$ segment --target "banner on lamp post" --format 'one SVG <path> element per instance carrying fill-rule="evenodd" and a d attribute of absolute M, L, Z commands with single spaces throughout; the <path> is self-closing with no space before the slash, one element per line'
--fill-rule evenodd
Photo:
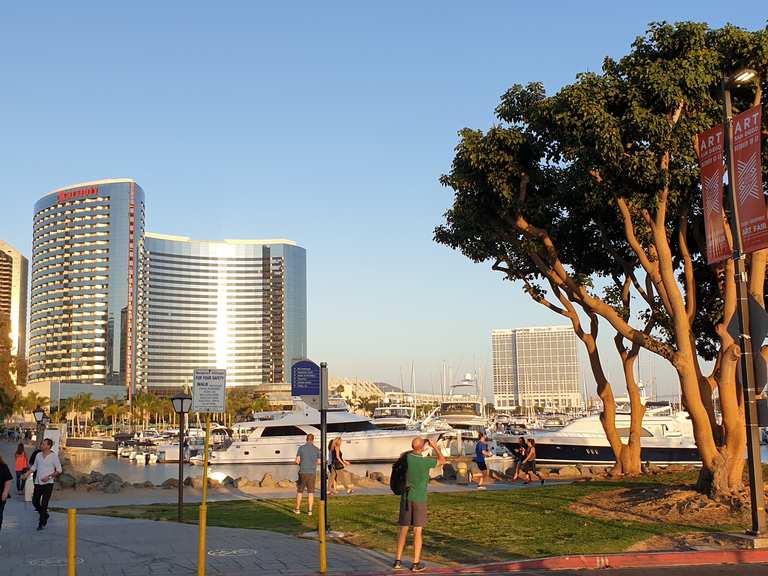
<path fill-rule="evenodd" d="M 699 157 L 706 242 L 707 263 L 711 265 L 715 264 L 729 257 L 732 253 L 725 231 L 723 207 L 723 185 L 724 165 L 723 161 L 724 139 L 724 131 L 722 126 L 717 126 L 698 135 Z"/>
<path fill-rule="evenodd" d="M 742 248 L 744 254 L 768 247 L 768 223 L 762 183 L 761 164 L 761 107 L 758 105 L 743 112 L 734 117 L 732 122 L 733 136 L 732 142 L 734 165 L 734 173 L 730 179 L 734 187 L 735 199 L 738 205 L 741 224 Z"/>

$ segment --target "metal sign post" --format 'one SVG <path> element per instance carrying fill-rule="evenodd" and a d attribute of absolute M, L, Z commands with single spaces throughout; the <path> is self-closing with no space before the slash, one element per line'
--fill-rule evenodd
<path fill-rule="evenodd" d="M 328 458 L 327 435 L 327 419 L 328 397 L 328 378 L 327 363 L 321 361 L 320 368 L 321 383 L 320 388 L 320 410 L 321 442 L 321 491 L 320 498 L 323 503 L 325 526 L 326 531 L 330 531 L 330 526 L 328 522 L 327 509 Z"/>
<path fill-rule="evenodd" d="M 208 469 L 211 425 L 210 420 L 210 414 L 225 412 L 226 408 L 226 371 L 222 369 L 216 369 L 198 368 L 193 371 L 193 396 L 192 411 L 206 414 L 206 430 L 203 457 L 203 480 L 202 495 L 199 513 L 198 566 L 198 576 L 205 576 L 206 566 L 206 541 Z"/>

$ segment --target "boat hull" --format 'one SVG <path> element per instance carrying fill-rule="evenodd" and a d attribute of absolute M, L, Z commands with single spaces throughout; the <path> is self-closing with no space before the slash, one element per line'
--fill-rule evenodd
<path fill-rule="evenodd" d="M 537 464 L 562 465 L 585 464 L 598 465 L 611 465 L 615 463 L 615 459 L 612 449 L 605 438 L 572 438 L 536 437 L 536 444 Z M 641 444 L 641 461 L 660 465 L 683 464 L 692 464 L 697 465 L 701 463 L 701 458 L 696 447 L 688 442 L 668 441 L 653 439 L 642 439 Z M 507 439 L 498 439 L 499 443 L 511 450 L 519 446 L 517 437 Z"/>
<path fill-rule="evenodd" d="M 392 463 L 403 453 L 411 449 L 411 443 L 414 437 L 418 436 L 438 440 L 440 433 L 415 433 L 411 431 L 390 431 L 383 430 L 374 432 L 341 434 L 343 458 L 353 464 L 360 463 Z M 234 441 L 225 449 L 211 451 L 209 458 L 209 465 L 235 464 L 293 464 L 299 447 L 306 442 L 305 436 L 286 436 L 261 438 L 245 441 Z M 202 462 L 202 455 L 190 459 L 192 463 L 198 464 Z M 328 442 L 340 435 L 328 433 Z"/>

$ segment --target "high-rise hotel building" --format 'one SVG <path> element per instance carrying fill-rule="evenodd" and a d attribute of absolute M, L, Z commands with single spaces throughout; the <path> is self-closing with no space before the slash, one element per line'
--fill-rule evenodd
<path fill-rule="evenodd" d="M 20 252 L 0 239 L 0 314 L 8 317 L 10 321 L 11 355 L 26 358 L 26 343 L 28 275 L 28 261 Z"/>
<path fill-rule="evenodd" d="M 147 233 L 145 237 L 142 271 L 139 383 L 159 392 L 190 385 L 194 367 L 226 368 L 228 386 L 255 386 L 289 381 L 291 363 L 307 356 L 306 250 L 290 240 L 234 240 L 212 241 L 196 240 L 186 237 Z"/>
<path fill-rule="evenodd" d="M 580 369 L 576 336 L 571 326 L 553 326 L 492 330 L 494 390 L 494 404 L 496 409 L 504 411 L 520 407 L 524 408 L 537 407 L 562 410 L 584 406 L 584 399 L 580 382 Z"/>
<path fill-rule="evenodd" d="M 88 182 L 55 190 L 39 200 L 34 208 L 33 251 L 32 257 L 29 374 L 30 383 L 57 382 L 71 385 L 120 386 L 130 396 L 136 382 L 136 341 L 139 263 L 145 215 L 144 192 L 133 179 L 113 179 Z"/>

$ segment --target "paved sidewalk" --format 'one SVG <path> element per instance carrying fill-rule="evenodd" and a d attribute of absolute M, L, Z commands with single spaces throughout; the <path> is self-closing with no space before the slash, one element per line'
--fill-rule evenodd
<path fill-rule="evenodd" d="M 197 543 L 198 531 L 195 525 L 83 515 L 77 518 L 78 576 L 137 576 L 170 574 L 183 576 L 196 574 Z M 208 529 L 207 573 L 212 575 L 253 574 L 269 574 L 295 576 L 314 574 L 318 569 L 319 549 L 315 541 L 264 531 L 212 527 Z M 0 575 L 27 576 L 66 576 L 67 519 L 65 514 L 52 513 L 47 528 L 39 533 L 35 530 L 37 516 L 30 504 L 15 499 L 7 502 L 0 540 Z M 328 566 L 331 572 L 365 573 L 385 571 L 389 566 L 390 559 L 378 553 L 345 545 L 329 544 Z"/>

